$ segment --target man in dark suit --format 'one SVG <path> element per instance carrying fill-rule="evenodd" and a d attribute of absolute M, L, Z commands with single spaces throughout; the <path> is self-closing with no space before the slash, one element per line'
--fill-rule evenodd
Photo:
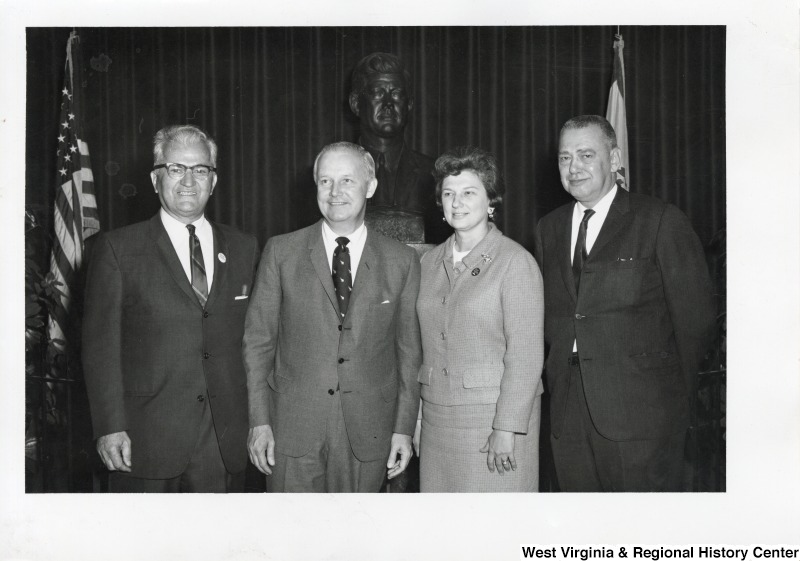
<path fill-rule="evenodd" d="M 246 309 L 258 258 L 257 240 L 229 227 L 207 221 L 203 212 L 216 184 L 216 144 L 205 132 L 193 126 L 170 126 L 159 131 L 154 138 L 154 168 L 150 176 L 163 208 L 152 219 L 104 234 L 95 246 L 89 268 L 84 315 L 82 356 L 97 449 L 110 474 L 109 490 L 113 492 L 218 492 L 243 491 L 248 426 L 246 380 L 240 349 Z"/>
<path fill-rule="evenodd" d="M 349 104 L 352 111 L 360 120 L 360 132 L 359 143 L 369 151 L 375 161 L 378 186 L 374 196 L 368 201 L 368 213 L 382 209 L 397 209 L 423 216 L 426 243 L 440 243 L 449 235 L 450 229 L 442 221 L 442 216 L 435 205 L 435 184 L 432 174 L 434 158 L 412 150 L 405 142 L 404 134 L 414 102 L 411 75 L 397 56 L 387 53 L 376 52 L 368 55 L 358 62 L 353 71 Z"/>
<path fill-rule="evenodd" d="M 376 190 L 374 162 L 368 152 L 358 145 L 342 142 L 324 147 L 313 166 L 322 221 L 309 227 L 270 239 L 263 253 L 246 320 L 244 347 L 251 427 L 248 442 L 251 462 L 266 475 L 269 492 L 378 492 L 386 474 L 392 478 L 403 472 L 411 456 L 411 439 L 416 423 L 420 391 L 416 376 L 421 362 L 420 334 L 415 308 L 420 279 L 420 267 L 416 251 L 366 228 L 364 221 L 366 201 Z"/>
<path fill-rule="evenodd" d="M 683 451 L 699 365 L 714 336 L 714 315 L 709 277 L 700 242 L 685 215 L 675 207 L 654 198 L 625 191 L 615 186 L 615 173 L 621 162 L 613 127 L 602 117 L 589 115 L 572 118 L 561 129 L 558 160 L 562 184 L 575 200 L 544 217 L 538 225 L 536 254 L 543 272 L 545 297 L 546 378 L 550 395 L 551 439 L 559 484 L 562 491 L 682 491 Z"/>

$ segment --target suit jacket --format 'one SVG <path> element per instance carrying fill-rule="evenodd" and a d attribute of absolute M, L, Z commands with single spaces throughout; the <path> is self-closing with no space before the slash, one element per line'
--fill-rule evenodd
<path fill-rule="evenodd" d="M 491 230 L 454 270 L 451 238 L 422 257 L 422 282 L 417 307 L 421 327 L 424 362 L 418 374 L 424 402 L 447 406 L 473 404 L 497 404 L 492 428 L 521 433 L 527 433 L 535 398 L 543 393 L 541 381 L 544 350 L 543 339 L 544 308 L 542 278 L 534 258 L 516 242 L 506 237 L 492 224 Z"/>
<path fill-rule="evenodd" d="M 595 427 L 603 436 L 616 441 L 654 438 L 676 433 L 688 426 L 699 365 L 714 336 L 715 319 L 710 281 L 702 247 L 686 216 L 677 208 L 654 198 L 619 189 L 581 273 L 579 295 L 576 291 L 571 265 L 572 202 L 543 217 L 538 226 L 536 252 L 543 274 L 545 289 L 545 341 L 550 350 L 546 362 L 546 378 L 550 395 L 552 434 L 559 436 L 564 417 L 570 370 L 568 362 L 576 339 L 586 399 Z"/>
<path fill-rule="evenodd" d="M 187 465 L 196 444 L 203 408 L 210 406 L 219 445 L 226 468 L 233 474 L 246 468 L 247 459 L 246 377 L 240 354 L 248 298 L 235 298 L 250 293 L 258 257 L 258 246 L 255 238 L 223 225 L 213 224 L 215 265 L 213 282 L 205 310 L 201 307 L 158 214 L 150 220 L 103 234 L 95 245 L 89 268 L 84 312 L 82 356 L 95 437 L 126 430 L 132 441 L 132 476 L 162 479 L 178 476 Z"/>
<path fill-rule="evenodd" d="M 361 462 L 388 458 L 392 433 L 413 434 L 419 402 L 419 385 L 416 380 L 421 354 L 415 304 L 419 288 L 419 264 L 415 250 L 368 230 L 364 250 L 357 271 L 346 318 L 340 320 L 329 264 L 322 237 L 322 222 L 292 233 L 271 238 L 264 249 L 246 321 L 244 352 L 248 386 L 250 426 L 272 425 L 277 451 L 296 458 L 307 453 L 315 439 L 323 437 L 331 396 L 339 388 L 347 432 L 353 452 Z"/>

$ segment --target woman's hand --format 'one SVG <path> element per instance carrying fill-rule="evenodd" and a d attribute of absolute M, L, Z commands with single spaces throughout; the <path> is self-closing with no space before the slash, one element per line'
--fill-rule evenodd
<path fill-rule="evenodd" d="M 506 471 L 516 470 L 516 463 L 514 455 L 515 436 L 514 432 L 498 430 L 493 430 L 486 443 L 480 451 L 482 453 L 488 453 L 487 458 L 487 465 L 490 472 L 494 472 L 496 467 L 499 474 L 503 476 Z"/>

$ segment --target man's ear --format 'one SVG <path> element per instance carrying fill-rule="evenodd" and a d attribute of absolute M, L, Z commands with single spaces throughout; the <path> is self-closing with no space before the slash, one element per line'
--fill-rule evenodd
<path fill-rule="evenodd" d="M 412 97 L 411 96 L 408 100 L 408 110 L 410 113 L 413 109 L 414 103 L 414 98 Z"/>
<path fill-rule="evenodd" d="M 154 170 L 150 172 L 150 175 L 151 179 L 154 189 L 155 192 L 158 193 L 157 183 L 158 175 L 157 177 L 157 172 Z"/>
<path fill-rule="evenodd" d="M 352 91 L 349 95 L 349 105 L 353 113 L 358 117 L 360 112 L 359 113 L 358 98 L 358 93 Z"/>
<path fill-rule="evenodd" d="M 617 173 L 616 172 L 622 165 L 622 155 L 620 147 L 612 148 L 610 155 L 611 167 L 611 172 Z"/>
<path fill-rule="evenodd" d="M 213 177 L 211 187 L 209 191 L 209 195 L 210 197 L 213 193 L 217 182 L 217 176 L 216 172 L 213 172 Z"/>
<path fill-rule="evenodd" d="M 371 198 L 374 194 L 378 186 L 378 182 L 377 178 L 374 178 L 369 181 L 366 196 L 367 199 Z"/>

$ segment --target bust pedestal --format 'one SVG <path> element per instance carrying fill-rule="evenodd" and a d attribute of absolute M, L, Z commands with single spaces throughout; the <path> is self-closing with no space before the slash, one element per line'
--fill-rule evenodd
<path fill-rule="evenodd" d="M 425 233 L 423 215 L 397 208 L 377 207 L 368 207 L 365 219 L 368 228 L 378 232 L 383 235 L 401 242 L 414 248 L 420 256 L 426 251 L 434 247 L 434 245 L 425 243 Z"/>

